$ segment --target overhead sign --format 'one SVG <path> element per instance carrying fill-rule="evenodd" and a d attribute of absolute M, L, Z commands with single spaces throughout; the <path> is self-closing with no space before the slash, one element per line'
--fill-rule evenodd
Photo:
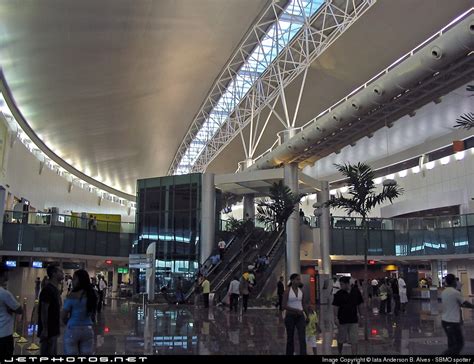
<path fill-rule="evenodd" d="M 121 267 L 118 268 L 118 273 L 125 274 L 127 274 L 129 272 L 129 268 Z"/>
<path fill-rule="evenodd" d="M 153 257 L 152 255 L 142 254 L 130 254 L 129 257 L 129 268 L 134 269 L 143 269 L 152 268 L 153 264 Z"/>

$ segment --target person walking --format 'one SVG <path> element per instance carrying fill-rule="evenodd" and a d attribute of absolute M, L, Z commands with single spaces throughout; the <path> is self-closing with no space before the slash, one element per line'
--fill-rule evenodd
<path fill-rule="evenodd" d="M 278 301 L 277 306 L 281 312 L 283 309 L 282 303 L 283 301 L 283 295 L 285 290 L 284 285 L 284 277 L 282 276 L 280 276 L 280 278 L 277 284 L 277 289 Z"/>
<path fill-rule="evenodd" d="M 92 355 L 94 352 L 93 348 L 94 344 L 93 320 L 97 307 L 98 299 L 90 281 L 89 275 L 86 270 L 81 269 L 74 272 L 72 280 L 72 289 L 65 300 L 62 315 L 62 320 L 66 327 L 64 335 L 64 355 Z"/>
<path fill-rule="evenodd" d="M 464 341 L 461 324 L 461 307 L 464 307 L 473 309 L 474 305 L 463 298 L 461 294 L 456 288 L 456 277 L 452 274 L 448 274 L 445 278 L 446 284 L 447 286 L 441 294 L 442 310 L 442 326 L 446 334 L 448 341 L 448 348 L 441 354 L 446 356 L 459 355 L 464 345 Z"/>
<path fill-rule="evenodd" d="M 393 295 L 393 299 L 395 304 L 394 313 L 397 317 L 399 313 L 401 305 L 400 301 L 400 297 L 398 281 L 397 279 L 393 279 L 391 280 L 391 284 Z"/>
<path fill-rule="evenodd" d="M 8 274 L 6 267 L 2 265 L 0 268 L 0 356 L 9 357 L 13 356 L 14 350 L 14 341 L 13 337 L 14 323 L 14 313 L 20 315 L 24 313 L 20 303 L 15 298 L 11 292 L 7 290 Z"/>
<path fill-rule="evenodd" d="M 226 245 L 225 241 L 222 238 L 218 243 L 219 254 L 220 256 L 220 260 L 223 260 L 225 251 Z"/>
<path fill-rule="evenodd" d="M 201 284 L 202 289 L 203 303 L 205 308 L 209 308 L 209 303 L 210 287 L 210 283 L 206 276 L 205 275 Z"/>
<path fill-rule="evenodd" d="M 106 284 L 103 276 L 99 276 L 98 288 L 99 298 L 97 309 L 97 313 L 101 313 L 102 309 L 105 305 L 105 297 L 107 286 L 107 284 Z"/>
<path fill-rule="evenodd" d="M 306 341 L 308 345 L 312 348 L 313 354 L 313 355 L 317 355 L 317 340 L 318 322 L 318 318 L 317 314 L 313 305 L 308 306 L 308 318 L 306 328 Z"/>
<path fill-rule="evenodd" d="M 41 287 L 40 291 L 41 290 L 47 285 L 48 281 L 48 277 L 46 276 L 44 276 L 43 280 L 41 281 L 41 285 L 40 289 Z"/>
<path fill-rule="evenodd" d="M 185 299 L 184 293 L 183 282 L 181 277 L 178 277 L 176 287 L 176 298 L 177 300 L 176 305 L 184 303 Z"/>
<path fill-rule="evenodd" d="M 93 323 L 96 323 L 98 310 L 99 294 L 97 281 L 96 277 L 91 277 L 90 280 L 91 286 L 96 297 L 97 303 L 95 310 L 91 318 Z"/>
<path fill-rule="evenodd" d="M 35 280 L 35 299 L 36 301 L 39 297 L 39 295 L 41 288 L 41 280 L 38 276 Z"/>
<path fill-rule="evenodd" d="M 229 286 L 228 294 L 229 296 L 229 301 L 230 311 L 231 313 L 233 308 L 236 313 L 238 309 L 238 302 L 240 291 L 240 283 L 237 277 L 234 277 Z"/>
<path fill-rule="evenodd" d="M 250 292 L 250 279 L 246 279 L 243 275 L 242 277 L 239 286 L 239 291 L 242 296 L 242 300 L 243 312 L 244 314 L 247 310 L 248 306 L 248 300 Z"/>
<path fill-rule="evenodd" d="M 380 305 L 379 312 L 381 315 L 385 315 L 386 313 L 387 302 L 388 296 L 388 289 L 384 278 L 383 280 L 382 278 L 381 283 L 379 289 L 378 289 L 380 301 Z"/>
<path fill-rule="evenodd" d="M 71 292 L 72 288 L 72 278 L 69 274 L 66 279 L 67 294 L 69 294 Z"/>
<path fill-rule="evenodd" d="M 199 306 L 200 297 L 202 293 L 202 289 L 201 285 L 202 281 L 202 276 L 199 274 L 194 283 L 194 307 L 196 308 L 200 307 Z"/>
<path fill-rule="evenodd" d="M 301 276 L 294 272 L 290 277 L 290 282 L 289 287 L 285 292 L 283 298 L 283 307 L 286 313 L 284 321 L 287 335 L 286 351 L 286 355 L 294 355 L 294 338 L 295 328 L 298 334 L 299 348 L 300 355 L 307 355 L 306 346 L 306 330 L 305 326 L 307 321 L 307 307 L 306 307 L 304 294 L 301 289 L 302 287 Z"/>
<path fill-rule="evenodd" d="M 408 303 L 407 292 L 407 288 L 403 275 L 400 275 L 398 279 L 398 284 L 400 299 L 401 307 L 401 311 L 404 313 L 406 309 L 406 304 Z"/>
<path fill-rule="evenodd" d="M 390 280 L 391 279 L 387 278 L 386 277 L 385 282 L 387 289 L 387 296 L 386 309 L 387 309 L 386 313 L 390 315 L 392 314 L 392 306 L 393 292 Z"/>
<path fill-rule="evenodd" d="M 61 301 L 61 295 L 59 287 L 64 278 L 63 270 L 58 265 L 49 265 L 47 268 L 48 282 L 45 287 L 41 290 L 39 297 L 38 314 L 38 336 L 40 339 L 40 355 L 45 356 L 57 356 L 57 340 L 60 333 L 60 313 L 62 304 Z"/>
<path fill-rule="evenodd" d="M 345 342 L 351 344 L 351 353 L 356 356 L 358 349 L 358 307 L 363 301 L 360 291 L 356 292 L 350 288 L 350 277 L 341 277 L 339 280 L 341 288 L 334 296 L 333 304 L 334 308 L 334 315 L 338 329 L 337 342 L 339 355 L 342 354 L 343 345 Z"/>

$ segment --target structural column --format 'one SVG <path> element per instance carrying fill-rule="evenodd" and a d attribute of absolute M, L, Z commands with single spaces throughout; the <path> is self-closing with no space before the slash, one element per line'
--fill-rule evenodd
<path fill-rule="evenodd" d="M 214 174 L 210 173 L 202 173 L 201 214 L 201 228 L 200 251 L 200 264 L 204 263 L 212 253 L 215 246 L 215 240 L 216 206 L 215 207 L 216 200 L 215 191 Z"/>
<path fill-rule="evenodd" d="M 322 187 L 321 191 L 317 193 L 317 200 L 319 207 L 320 205 L 321 214 L 319 218 L 320 236 L 321 257 L 322 263 L 322 270 L 324 274 L 331 275 L 330 245 L 331 235 L 331 227 L 330 214 L 329 207 L 324 207 L 324 204 L 328 201 L 330 197 L 329 190 L 329 183 L 326 181 L 321 181 L 321 187 Z"/>
<path fill-rule="evenodd" d="M 118 297 L 118 267 L 114 265 L 113 269 L 112 288 L 112 298 L 114 298 Z"/>
<path fill-rule="evenodd" d="M 146 251 L 147 262 L 151 262 L 151 267 L 146 269 L 146 292 L 148 295 L 148 300 L 153 303 L 155 296 L 155 292 L 156 270 L 156 241 L 149 244 Z"/>
<path fill-rule="evenodd" d="M 432 260 L 431 263 L 432 286 L 438 287 L 439 285 L 439 276 L 438 278 L 439 265 L 437 260 Z"/>
<path fill-rule="evenodd" d="M 286 224 L 286 234 L 287 238 L 286 255 L 286 271 L 287 277 L 294 273 L 300 273 L 300 243 L 301 239 L 300 232 L 300 218 L 298 209 L 296 209 L 289 218 Z M 291 189 L 292 193 L 296 195 L 299 193 L 298 186 L 298 167 L 297 163 L 291 163 L 284 166 L 284 179 L 285 185 Z"/>
<path fill-rule="evenodd" d="M 253 223 L 255 220 L 255 206 L 254 202 L 255 198 L 254 194 L 245 194 L 243 198 L 243 218 L 246 219 L 250 219 Z"/>
<path fill-rule="evenodd" d="M 6 191 L 4 187 L 2 186 L 0 186 L 0 222 L 3 224 L 4 220 L 5 206 L 6 195 Z M 2 224 L 2 228 L 0 230 L 0 246 L 3 245 L 3 226 Z"/>

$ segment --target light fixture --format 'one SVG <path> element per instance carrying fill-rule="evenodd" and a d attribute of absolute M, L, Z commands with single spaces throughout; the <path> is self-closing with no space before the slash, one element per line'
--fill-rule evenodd
<path fill-rule="evenodd" d="M 419 166 L 416 166 L 412 168 L 412 172 L 415 174 L 419 173 L 421 170 Z"/>
<path fill-rule="evenodd" d="M 403 178 L 407 176 L 407 170 L 404 170 L 399 172 L 399 177 Z"/>
<path fill-rule="evenodd" d="M 336 195 L 337 194 L 337 190 L 333 189 L 334 190 L 330 190 L 329 194 L 330 192 L 330 195 Z"/>
<path fill-rule="evenodd" d="M 340 192 L 343 193 L 347 193 L 349 189 L 347 186 L 344 186 L 340 188 Z"/>
<path fill-rule="evenodd" d="M 460 151 L 455 154 L 455 158 L 458 162 L 459 161 L 463 159 L 465 155 L 465 151 Z"/>
<path fill-rule="evenodd" d="M 377 177 L 379 178 L 376 178 L 373 180 L 376 185 L 381 184 L 383 180 L 383 178 L 381 177 Z"/>
<path fill-rule="evenodd" d="M 391 180 L 392 180 L 396 177 L 395 176 L 394 174 L 390 174 L 388 175 L 384 178 Z"/>
<path fill-rule="evenodd" d="M 450 160 L 450 156 L 446 156 L 446 157 L 441 158 L 440 162 L 443 166 L 444 165 L 448 164 Z"/>
<path fill-rule="evenodd" d="M 429 161 L 431 162 L 426 163 L 426 168 L 429 170 L 433 169 L 435 166 L 435 161 Z"/>

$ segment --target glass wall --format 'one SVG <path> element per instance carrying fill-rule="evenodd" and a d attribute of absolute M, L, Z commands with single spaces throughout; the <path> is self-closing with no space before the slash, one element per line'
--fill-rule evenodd
<path fill-rule="evenodd" d="M 201 174 L 189 174 L 187 175 L 169 176 L 157 178 L 137 180 L 137 231 L 138 241 L 133 250 L 137 253 L 145 253 L 148 246 L 151 242 L 156 242 L 156 279 L 157 289 L 166 288 L 173 290 L 178 278 L 190 279 L 198 269 L 201 210 Z"/>

